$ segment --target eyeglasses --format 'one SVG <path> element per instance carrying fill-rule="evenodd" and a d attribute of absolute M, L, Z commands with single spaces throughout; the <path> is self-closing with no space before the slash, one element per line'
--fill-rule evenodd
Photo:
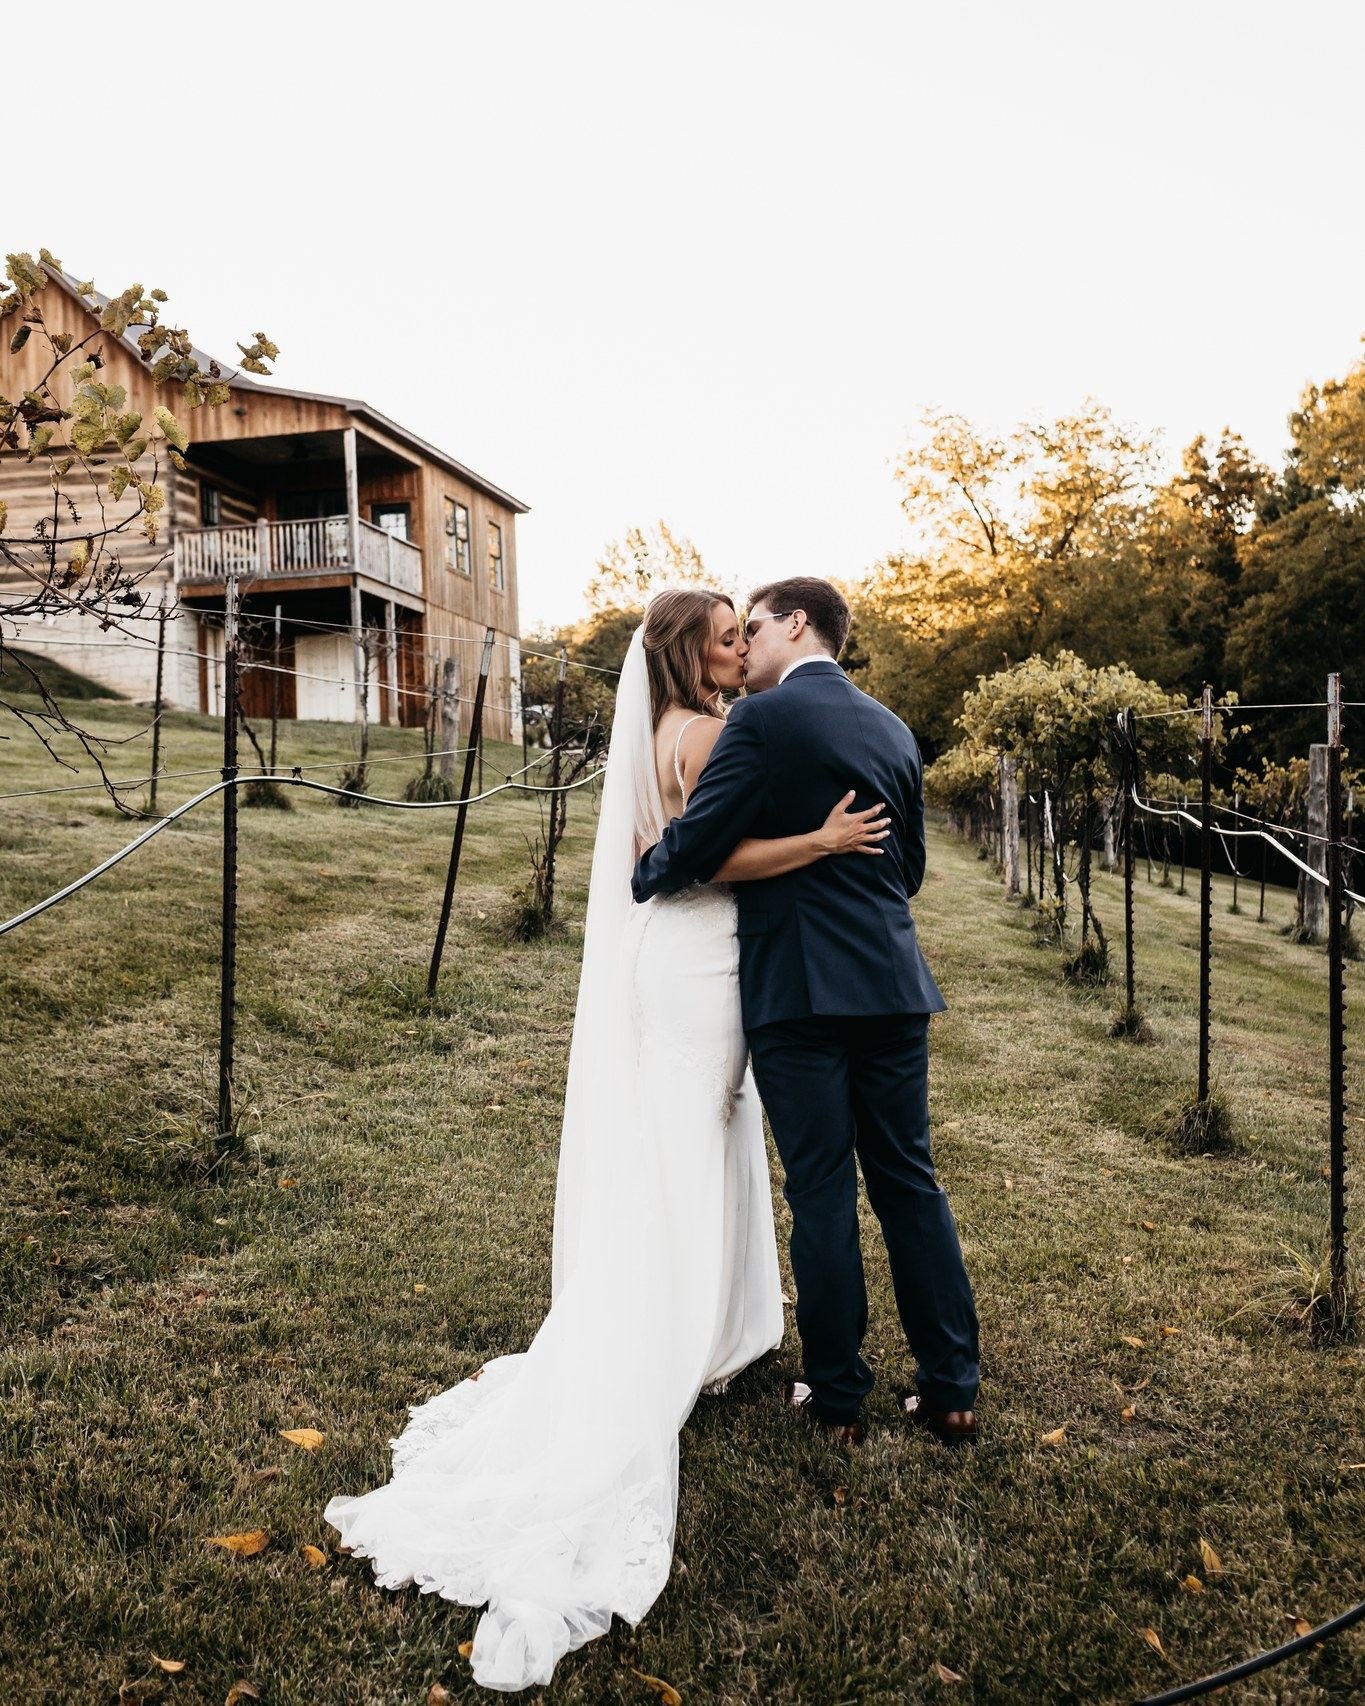
<path fill-rule="evenodd" d="M 759 623 L 770 620 L 784 620 L 797 612 L 788 612 L 784 613 L 767 613 L 757 616 L 746 614 L 740 623 L 741 636 L 747 639 L 754 626 Z"/>

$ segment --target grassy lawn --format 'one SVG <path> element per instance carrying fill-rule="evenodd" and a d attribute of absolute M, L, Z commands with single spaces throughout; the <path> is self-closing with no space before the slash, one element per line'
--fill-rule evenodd
<path fill-rule="evenodd" d="M 547 1305 L 557 1135 L 594 811 L 586 792 L 571 797 L 558 936 L 512 946 L 504 927 L 538 809 L 510 795 L 472 814 L 439 1001 L 426 1005 L 425 974 L 449 846 L 450 814 L 351 810 L 296 792 L 294 812 L 242 811 L 239 997 L 243 1154 L 204 1177 L 205 1122 L 215 1099 L 219 813 L 215 802 L 177 823 L 92 889 L 0 942 L 3 1423 L 0 1665 L 15 1700 L 104 1701 L 218 1702 L 243 1678 L 271 1705 L 423 1702 L 438 1679 L 454 1698 L 480 1698 L 458 1653 L 478 1614 L 430 1597 L 379 1591 L 320 1519 L 326 1499 L 382 1480 L 406 1408 L 531 1337 Z M 1276 1312 L 1295 1295 L 1282 1244 L 1319 1257 L 1327 1239 L 1325 985 L 1323 955 L 1283 940 L 1287 895 L 1257 925 L 1253 887 L 1234 918 L 1219 884 L 1215 925 L 1215 1077 L 1237 1116 L 1239 1147 L 1218 1157 L 1178 1156 L 1149 1133 L 1153 1116 L 1194 1084 L 1197 899 L 1138 881 L 1139 983 L 1157 1038 L 1145 1048 L 1106 1036 L 1116 996 L 1072 992 L 976 852 L 934 829 L 918 927 L 951 1009 L 933 1025 L 936 1156 L 962 1235 L 983 1329 L 982 1446 L 961 1459 L 897 1424 L 895 1391 L 910 1370 L 874 1220 L 865 1216 L 874 1390 L 867 1447 L 853 1458 L 817 1440 L 775 1402 L 776 1364 L 749 1370 L 723 1397 L 701 1400 L 684 1433 L 677 1553 L 671 1583 L 637 1631 L 622 1625 L 561 1664 L 550 1698 L 575 1703 L 658 1700 L 628 1666 L 671 1682 L 687 1700 L 742 1702 L 1124 1702 L 1231 1663 L 1365 1598 L 1365 1350 L 1314 1348 Z M 135 831 L 94 792 L 0 801 L 0 915 L 15 912 L 108 854 Z M 1358 1628 L 1236 1690 L 1239 1703 L 1365 1699 L 1365 1632 Z M 171 770 L 215 763 L 217 726 L 180 714 L 168 719 L 164 760 Z M 69 782 L 19 734 L 0 749 L 0 791 Z M 329 725 L 288 725 L 284 762 L 342 761 L 353 737 Z M 416 769 L 417 732 L 377 731 L 376 753 L 415 756 L 374 771 L 391 793 Z M 263 1528 L 270 1543 L 251 1559 L 208 1545 L 210 1537 Z M 1096 903 L 1118 949 L 1122 894 L 1102 876 Z M 100 705 L 87 717 L 115 734 L 139 726 L 132 708 Z M 278 1431 L 309 1425 L 327 1436 L 315 1453 L 288 1444 Z M 145 771 L 143 740 L 114 760 L 118 775 Z M 212 777 L 165 784 L 164 807 Z"/>

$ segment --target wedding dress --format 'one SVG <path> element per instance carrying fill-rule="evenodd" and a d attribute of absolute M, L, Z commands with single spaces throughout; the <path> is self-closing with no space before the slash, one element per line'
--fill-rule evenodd
<path fill-rule="evenodd" d="M 636 906 L 629 891 L 637 840 L 650 846 L 664 829 L 641 629 L 632 640 L 619 685 L 591 875 L 579 993 L 569 1063 L 555 1202 L 551 1308 L 526 1352 L 493 1358 L 474 1374 L 417 1407 L 392 1447 L 392 1479 L 364 1496 L 332 1498 L 323 1514 L 355 1555 L 370 1559 L 381 1587 L 417 1587 L 469 1606 L 487 1605 L 474 1636 L 471 1661 L 475 1681 L 502 1692 L 548 1683 L 560 1657 L 607 1630 L 614 1614 L 637 1624 L 666 1584 L 672 1559 L 677 1502 L 679 1432 L 703 1387 L 722 1389 L 732 1375 L 781 1342 L 783 1318 L 766 1151 L 741 1022 L 734 896 L 722 885 L 699 886 Z"/>

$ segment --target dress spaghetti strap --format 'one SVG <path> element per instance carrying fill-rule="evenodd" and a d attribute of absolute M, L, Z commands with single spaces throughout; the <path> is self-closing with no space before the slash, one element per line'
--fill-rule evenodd
<path fill-rule="evenodd" d="M 683 797 L 685 804 L 687 791 L 681 771 L 679 758 L 681 738 L 686 729 L 693 721 L 702 720 L 703 714 L 696 714 L 685 721 L 679 729 L 675 745 L 673 764 L 679 790 Z"/>

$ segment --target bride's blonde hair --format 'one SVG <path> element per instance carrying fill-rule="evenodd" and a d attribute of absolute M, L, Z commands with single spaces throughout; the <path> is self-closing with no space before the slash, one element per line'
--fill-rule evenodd
<path fill-rule="evenodd" d="M 735 609 L 729 595 L 708 589 L 680 588 L 658 592 L 645 611 L 643 639 L 650 687 L 653 726 L 656 730 L 667 706 L 677 704 L 698 713 L 722 717 L 724 712 L 719 688 L 707 682 L 707 660 L 712 641 L 712 610 L 719 603 Z"/>

